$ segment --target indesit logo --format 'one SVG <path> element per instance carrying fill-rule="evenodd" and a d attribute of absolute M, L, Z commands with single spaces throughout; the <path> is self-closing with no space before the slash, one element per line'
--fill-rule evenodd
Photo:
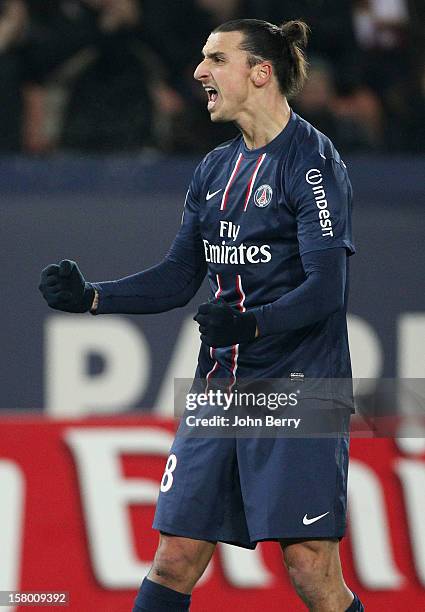
<path fill-rule="evenodd" d="M 319 210 L 319 219 L 323 238 L 324 237 L 333 237 L 333 231 L 332 222 L 328 208 L 328 203 L 325 190 L 323 186 L 323 177 L 321 171 L 315 168 L 312 168 L 306 174 L 306 180 L 309 185 L 311 185 L 317 207 Z"/>
<path fill-rule="evenodd" d="M 317 185 L 321 184 L 323 180 L 322 175 L 320 171 L 316 169 L 312 169 L 307 172 L 306 177 L 307 182 L 311 185 Z"/>

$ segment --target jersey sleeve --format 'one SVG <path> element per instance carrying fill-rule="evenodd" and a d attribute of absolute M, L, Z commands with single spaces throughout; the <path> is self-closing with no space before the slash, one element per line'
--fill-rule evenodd
<path fill-rule="evenodd" d="M 352 235 L 351 213 L 352 209 L 352 189 L 345 164 L 332 158 L 326 158 L 320 152 L 316 155 L 302 162 L 290 182 L 290 202 L 295 212 L 300 255 L 313 251 L 342 247 L 346 248 L 348 256 L 354 254 L 355 250 Z"/>
<path fill-rule="evenodd" d="M 92 314 L 107 314 L 111 313 L 134 314 L 144 314 L 164 312 L 174 308 L 184 306 L 196 293 L 202 283 L 206 273 L 206 265 L 199 224 L 199 198 L 198 194 L 199 180 L 196 171 L 186 196 L 181 226 L 170 248 L 163 261 L 152 267 L 136 274 L 112 281 L 93 283 L 99 294 L 99 303 L 97 311 Z"/>
<path fill-rule="evenodd" d="M 178 262 L 182 265 L 188 265 L 192 266 L 195 262 L 197 268 L 200 266 L 206 266 L 205 258 L 199 220 L 200 194 L 200 166 L 198 166 L 187 192 L 181 222 L 181 226 L 167 254 L 169 260 Z"/>
<path fill-rule="evenodd" d="M 265 336 L 302 328 L 324 320 L 332 314 L 344 307 L 344 299 L 346 288 L 347 266 L 347 255 L 345 247 L 326 250 L 316 250 L 302 255 L 301 260 L 306 278 L 304 282 L 275 301 L 257 308 L 251 309 L 256 318 L 260 336 Z"/>

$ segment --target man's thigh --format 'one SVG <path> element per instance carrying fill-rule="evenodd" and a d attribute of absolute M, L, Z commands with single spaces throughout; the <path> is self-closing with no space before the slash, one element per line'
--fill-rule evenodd
<path fill-rule="evenodd" d="M 236 453 L 236 444 L 234 439 L 204 438 L 178 435 L 172 445 L 160 489 L 153 527 L 159 531 L 184 537 L 208 541 L 224 541 L 252 548 L 248 533 L 240 487 Z"/>
<path fill-rule="evenodd" d="M 344 535 L 346 523 L 347 482 L 348 462 L 348 435 L 334 438 L 265 438 L 237 440 L 237 458 L 246 518 L 252 541 L 291 539 L 309 540 L 323 538 L 329 539 L 340 538 Z"/>

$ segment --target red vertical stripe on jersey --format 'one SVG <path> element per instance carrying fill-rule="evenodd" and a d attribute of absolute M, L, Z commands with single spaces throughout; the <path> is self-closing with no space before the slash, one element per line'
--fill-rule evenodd
<path fill-rule="evenodd" d="M 259 157 L 256 164 L 255 168 L 248 185 L 245 203 L 244 206 L 244 211 L 246 211 L 248 206 L 249 200 L 250 200 L 255 183 L 256 178 L 260 168 L 266 156 L 265 152 L 264 154 Z"/>
<path fill-rule="evenodd" d="M 240 311 L 245 313 L 246 309 L 244 305 L 245 299 L 246 297 L 242 287 L 241 275 L 237 275 L 236 282 L 236 288 L 239 298 L 240 298 L 237 307 Z"/>
<path fill-rule="evenodd" d="M 236 382 L 236 377 L 237 365 L 239 350 L 239 345 L 234 345 L 232 346 L 231 367 L 231 373 L 232 377 L 231 382 L 228 388 L 228 392 L 230 393 L 232 389 Z"/>
<path fill-rule="evenodd" d="M 236 175 L 239 170 L 243 157 L 242 153 L 240 153 L 230 178 L 225 189 L 222 199 L 220 210 L 225 210 L 227 203 L 228 198 L 230 189 L 235 179 Z"/>
<path fill-rule="evenodd" d="M 206 381 L 207 381 L 205 392 L 207 392 L 210 379 L 217 370 L 219 367 L 218 361 L 216 359 L 213 367 L 208 373 L 206 377 Z M 215 298 L 217 299 L 221 296 L 222 290 L 222 288 L 219 274 L 216 274 L 217 288 L 217 290 L 215 294 Z M 210 356 L 213 361 L 215 358 L 215 348 L 211 347 L 210 348 Z"/>
<path fill-rule="evenodd" d="M 236 375 L 238 364 L 239 349 L 239 345 L 232 345 L 231 368 L 232 380 L 229 386 L 228 391 L 230 392 L 234 385 L 236 381 Z M 236 279 L 236 291 L 238 295 L 239 300 L 236 306 L 241 313 L 246 311 L 245 305 L 244 307 L 245 297 L 246 297 L 242 286 L 241 276 L 237 274 Z"/>

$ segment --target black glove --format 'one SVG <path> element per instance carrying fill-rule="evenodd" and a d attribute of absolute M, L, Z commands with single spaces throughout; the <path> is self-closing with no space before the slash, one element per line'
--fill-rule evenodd
<path fill-rule="evenodd" d="M 95 294 L 94 288 L 90 284 L 86 282 L 76 263 L 69 260 L 63 260 L 58 264 L 52 264 L 43 269 L 40 280 L 39 289 L 50 307 L 54 309 L 68 312 L 79 313 L 87 312 L 92 305 Z"/>
<path fill-rule="evenodd" d="M 201 304 L 194 319 L 198 323 L 202 341 L 207 345 L 211 347 L 225 347 L 237 344 L 250 342 L 255 338 L 257 326 L 255 316 L 249 312 L 242 313 L 233 309 L 221 297 L 218 301 Z"/>

